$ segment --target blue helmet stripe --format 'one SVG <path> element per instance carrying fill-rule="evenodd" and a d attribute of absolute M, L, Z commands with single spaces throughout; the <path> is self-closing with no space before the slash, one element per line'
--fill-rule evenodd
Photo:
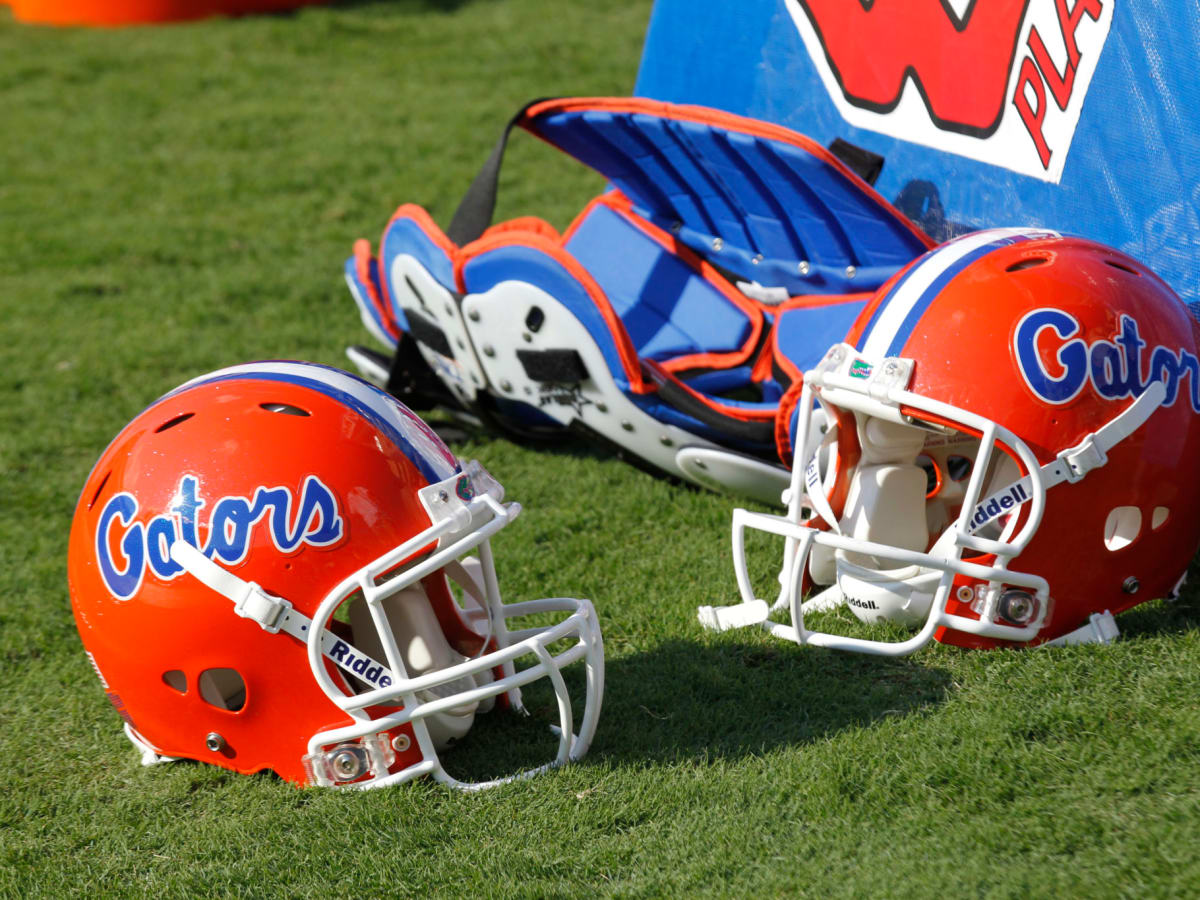
<path fill-rule="evenodd" d="M 1039 237 L 1056 236 L 1052 231 L 1020 229 L 994 229 L 970 234 L 954 240 L 928 254 L 911 268 L 904 278 L 896 284 L 876 310 L 859 340 L 857 349 L 869 358 L 881 358 L 899 355 L 918 324 L 934 300 L 951 280 L 972 264 L 997 248 Z"/>

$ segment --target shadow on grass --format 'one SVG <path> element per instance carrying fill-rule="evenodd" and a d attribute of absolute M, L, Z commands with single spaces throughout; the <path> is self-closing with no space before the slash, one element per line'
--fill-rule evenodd
<path fill-rule="evenodd" d="M 578 460 L 618 460 L 650 476 L 691 492 L 705 494 L 712 492 L 670 472 L 660 469 L 596 432 L 578 430 L 567 428 L 556 433 L 533 439 L 522 438 L 498 428 L 464 423 L 444 411 L 417 411 L 426 420 L 437 434 L 455 451 L 463 442 L 501 439 L 548 456 Z"/>
<path fill-rule="evenodd" d="M 1162 600 L 1144 604 L 1123 613 L 1116 619 L 1123 640 L 1146 637 L 1177 635 L 1200 628 L 1200 597 L 1194 589 L 1176 601 Z"/>
<path fill-rule="evenodd" d="M 846 729 L 866 726 L 885 717 L 903 715 L 943 701 L 952 684 L 948 673 L 905 659 L 890 659 L 728 640 L 712 646 L 677 640 L 610 662 L 599 752 L 618 761 L 736 758 L 775 748 L 818 740 Z"/>
<path fill-rule="evenodd" d="M 843 730 L 868 726 L 886 717 L 907 715 L 943 701 L 952 686 L 947 672 L 905 659 L 891 659 L 727 641 L 711 645 L 673 639 L 644 652 L 613 659 L 606 664 L 606 687 L 599 725 L 589 758 L 627 765 L 735 760 L 777 748 L 817 741 Z M 538 683 L 525 688 L 525 701 L 537 728 L 525 717 L 492 714 L 477 720 L 468 742 L 443 759 L 456 777 L 472 780 L 519 771 L 550 759 L 554 750 L 545 725 L 554 719 L 551 694 Z M 579 676 L 568 669 L 566 676 L 578 686 Z"/>

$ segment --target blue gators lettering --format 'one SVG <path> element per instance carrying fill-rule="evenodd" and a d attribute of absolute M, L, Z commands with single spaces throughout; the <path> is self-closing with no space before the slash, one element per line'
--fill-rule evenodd
<path fill-rule="evenodd" d="M 198 512 L 209 504 L 199 496 L 199 480 L 189 474 L 181 479 L 175 502 L 166 515 L 155 516 L 145 523 L 135 520 L 140 506 L 135 496 L 125 491 L 111 497 L 101 512 L 96 531 L 95 546 L 101 577 L 111 594 L 118 600 L 130 599 L 140 588 L 147 569 L 162 580 L 171 580 L 184 570 L 170 556 L 170 546 L 177 538 L 200 548 Z M 344 536 L 344 524 L 333 492 L 316 476 L 307 476 L 296 504 L 291 491 L 284 487 L 258 487 L 251 498 L 233 495 L 220 498 L 213 505 L 203 555 L 230 565 L 241 562 L 248 554 L 253 530 L 264 518 L 274 546 L 283 554 L 294 552 L 302 543 L 317 547 L 333 545 Z M 111 553 L 114 536 L 121 554 Z"/>
<path fill-rule="evenodd" d="M 1147 344 L 1140 336 L 1137 321 L 1129 315 L 1121 314 L 1119 332 L 1110 340 L 1097 340 L 1089 345 L 1078 335 L 1080 328 L 1077 319 L 1062 310 L 1043 308 L 1027 313 L 1019 323 L 1013 337 L 1013 348 L 1021 374 L 1029 388 L 1040 398 L 1052 405 L 1060 405 L 1075 399 L 1089 382 L 1098 396 L 1112 400 L 1138 396 L 1152 383 L 1161 381 L 1166 389 L 1165 406 L 1171 406 L 1185 388 L 1192 410 L 1200 414 L 1200 359 L 1182 348 L 1173 351 L 1159 344 L 1150 351 L 1148 367 L 1143 366 Z M 1048 370 L 1038 350 L 1039 339 L 1049 330 L 1060 343 L 1053 357 L 1062 373 L 1056 376 Z"/>
<path fill-rule="evenodd" d="M 129 599 L 140 587 L 145 568 L 144 529 L 143 524 L 133 521 L 138 509 L 137 500 L 126 491 L 113 496 L 106 504 L 101 513 L 96 535 L 96 551 L 101 576 L 111 593 L 118 599 Z M 115 521 L 126 530 L 120 541 L 120 548 L 125 558 L 123 568 L 118 568 L 119 563 L 109 555 L 109 533 Z"/>

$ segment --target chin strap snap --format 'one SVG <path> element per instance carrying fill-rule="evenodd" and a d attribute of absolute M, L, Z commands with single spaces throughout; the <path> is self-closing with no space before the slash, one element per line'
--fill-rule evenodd
<path fill-rule="evenodd" d="M 170 551 L 172 559 L 209 588 L 233 601 L 235 614 L 254 621 L 271 634 L 278 633 L 286 614 L 293 609 L 292 604 L 286 599 L 268 594 L 256 583 L 243 580 L 214 562 L 192 545 L 177 539 L 172 545 Z"/>
<path fill-rule="evenodd" d="M 1134 402 L 1095 432 L 1088 434 L 1080 443 L 1057 454 L 1055 459 L 1040 469 L 1042 488 L 1047 490 L 1063 482 L 1077 483 L 1092 471 L 1105 465 L 1108 460 L 1108 451 L 1140 428 L 1161 405 L 1167 393 L 1163 382 L 1152 382 Z M 1009 512 L 1032 497 L 1032 477 L 1027 475 L 997 491 L 977 504 L 967 530 L 974 532 L 1003 513 Z"/>
<path fill-rule="evenodd" d="M 288 600 L 268 594 L 255 583 L 245 581 L 211 560 L 192 545 L 177 539 L 170 548 L 171 557 L 190 574 L 212 590 L 233 601 L 236 614 L 255 622 L 268 633 L 275 634 L 281 631 L 306 644 L 313 621 L 295 609 Z M 385 687 L 395 684 L 397 678 L 388 667 L 362 652 L 348 641 L 341 639 L 327 629 L 323 629 L 320 637 L 322 654 L 344 670 L 374 687 Z"/>
<path fill-rule="evenodd" d="M 1084 625 L 1041 646 L 1048 647 L 1065 646 L 1083 644 L 1109 644 L 1119 636 L 1119 630 L 1114 617 L 1110 611 L 1106 610 L 1102 613 L 1092 614 Z"/>

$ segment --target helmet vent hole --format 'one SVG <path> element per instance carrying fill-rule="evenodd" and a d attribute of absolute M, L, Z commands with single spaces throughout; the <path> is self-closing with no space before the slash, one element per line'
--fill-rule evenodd
<path fill-rule="evenodd" d="M 1045 257 L 1035 257 L 1020 260 L 1006 267 L 1006 272 L 1010 273 L 1020 271 L 1045 264 L 1050 261 Z"/>
<path fill-rule="evenodd" d="M 530 332 L 537 333 L 545 322 L 545 315 L 539 306 L 532 306 L 525 319 L 525 326 Z"/>
<path fill-rule="evenodd" d="M 232 711 L 238 711 L 244 707 L 246 698 L 246 685 L 240 673 L 230 668 L 207 669 L 199 675 L 198 685 L 202 699 L 211 706 Z"/>
<path fill-rule="evenodd" d="M 952 455 L 947 458 L 946 465 L 947 473 L 951 479 L 956 482 L 960 482 L 966 480 L 969 476 L 971 472 L 973 464 L 972 460 L 968 457 L 957 455 Z"/>
<path fill-rule="evenodd" d="M 304 417 L 312 416 L 310 412 L 294 405 L 283 403 L 273 402 L 260 404 L 260 408 L 269 412 Z"/>
<path fill-rule="evenodd" d="M 161 424 L 155 429 L 155 433 L 161 433 L 178 425 L 193 417 L 194 413 L 188 412 L 177 416 Z"/>
<path fill-rule="evenodd" d="M 176 669 L 164 672 L 162 676 L 162 681 L 168 686 L 181 694 L 185 694 L 187 691 L 186 677 L 181 670 Z"/>
<path fill-rule="evenodd" d="M 1160 506 L 1155 508 L 1152 514 L 1151 525 L 1152 530 L 1156 530 L 1162 527 L 1167 521 L 1170 515 L 1170 511 L 1168 507 Z"/>
<path fill-rule="evenodd" d="M 91 510 L 94 506 L 103 492 L 112 474 L 110 470 L 104 477 L 94 493 L 88 505 L 88 509 Z"/>
<path fill-rule="evenodd" d="M 1105 260 L 1106 264 L 1112 267 L 1133 275 L 1141 275 L 1136 270 L 1122 263 L 1112 260 Z"/>
<path fill-rule="evenodd" d="M 1142 517 L 1140 508 L 1132 506 L 1120 506 L 1112 509 L 1108 515 L 1105 524 L 1104 542 L 1108 550 L 1117 551 L 1129 546 L 1137 537 L 1141 529 Z"/>

